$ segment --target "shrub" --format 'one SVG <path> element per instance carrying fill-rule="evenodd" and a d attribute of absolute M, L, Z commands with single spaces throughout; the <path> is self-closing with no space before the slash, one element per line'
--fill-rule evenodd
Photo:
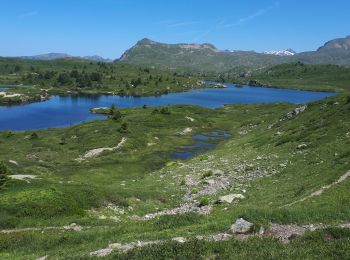
<path fill-rule="evenodd" d="M 13 132 L 9 130 L 9 131 L 6 132 L 6 137 L 8 138 L 14 136 L 14 132 Z"/>
<path fill-rule="evenodd" d="M 213 175 L 213 172 L 210 170 L 208 171 L 202 175 L 202 179 L 204 179 Z"/>
<path fill-rule="evenodd" d="M 111 116 L 112 119 L 116 121 L 120 120 L 122 117 L 122 113 L 120 111 L 116 110 L 115 110 L 113 114 Z"/>
<path fill-rule="evenodd" d="M 160 109 L 160 113 L 163 114 L 167 115 L 171 114 L 171 113 L 168 107 L 163 107 Z"/>
<path fill-rule="evenodd" d="M 59 143 L 61 145 L 63 145 L 67 144 L 66 138 L 64 137 L 62 137 Z"/>
<path fill-rule="evenodd" d="M 200 200 L 199 205 L 200 207 L 207 206 L 210 204 L 210 199 L 207 197 L 202 197 Z"/>
<path fill-rule="evenodd" d="M 152 115 L 153 114 L 159 113 L 159 109 L 157 108 L 156 108 L 152 111 Z"/>
<path fill-rule="evenodd" d="M 118 130 L 120 133 L 127 133 L 128 131 L 128 126 L 126 122 L 123 122 Z"/>
<path fill-rule="evenodd" d="M 110 111 L 110 115 L 113 115 L 116 111 L 116 107 L 114 103 L 111 105 Z"/>
<path fill-rule="evenodd" d="M 39 137 L 37 133 L 35 132 L 33 132 L 30 136 L 30 138 L 31 140 L 36 139 Z"/>
<path fill-rule="evenodd" d="M 198 193 L 198 189 L 196 188 L 192 188 L 191 193 L 194 194 Z"/>

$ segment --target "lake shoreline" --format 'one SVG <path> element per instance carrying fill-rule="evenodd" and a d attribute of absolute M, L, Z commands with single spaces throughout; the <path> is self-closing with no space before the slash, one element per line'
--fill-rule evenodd
<path fill-rule="evenodd" d="M 235 104 L 281 103 L 304 104 L 316 100 L 335 95 L 335 93 L 327 92 L 315 92 L 273 88 L 253 87 L 248 86 L 240 87 L 227 83 L 225 88 L 203 88 L 190 91 L 172 93 L 156 96 L 146 96 L 142 97 L 107 95 L 52 95 L 45 98 L 45 102 L 36 102 L 27 104 L 20 106 L 0 106 L 0 130 L 33 130 L 51 128 L 64 127 L 95 119 L 99 119 L 102 117 L 97 113 L 91 113 L 91 109 L 98 108 L 109 108 L 114 104 L 117 109 L 125 109 L 141 107 L 150 108 L 163 107 L 175 105 L 189 105 L 206 107 L 212 109 L 223 107 L 226 105 Z M 41 97 L 38 101 L 44 101 Z"/>

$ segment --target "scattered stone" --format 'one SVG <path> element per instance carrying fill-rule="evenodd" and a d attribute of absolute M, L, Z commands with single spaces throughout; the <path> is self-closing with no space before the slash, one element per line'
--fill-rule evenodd
<path fill-rule="evenodd" d="M 303 112 L 307 109 L 307 105 L 303 105 L 305 106 L 298 107 L 289 112 L 276 122 L 273 123 L 268 126 L 268 129 L 270 129 L 279 122 L 280 122 L 291 119 Z"/>
<path fill-rule="evenodd" d="M 261 226 L 259 230 L 259 235 L 263 235 L 265 232 L 265 230 L 263 226 Z"/>
<path fill-rule="evenodd" d="M 187 240 L 183 237 L 174 237 L 176 238 L 172 238 L 172 240 L 180 243 L 185 243 Z"/>
<path fill-rule="evenodd" d="M 185 118 L 192 122 L 195 121 L 192 117 L 186 116 Z"/>
<path fill-rule="evenodd" d="M 189 128 L 186 128 L 182 131 L 178 133 L 181 135 L 185 135 L 192 132 L 193 130 L 194 129 L 187 127 Z"/>
<path fill-rule="evenodd" d="M 272 224 L 270 228 L 266 234 L 269 236 L 272 236 L 278 238 L 281 242 L 286 243 L 288 243 L 290 240 L 295 238 L 295 237 L 303 235 L 305 233 L 306 229 L 305 227 L 296 225 L 284 225 Z"/>
<path fill-rule="evenodd" d="M 90 255 L 93 256 L 100 257 L 104 257 L 112 253 L 113 249 L 111 248 L 104 248 L 106 249 L 102 249 L 92 252 L 90 252 Z"/>
<path fill-rule="evenodd" d="M 9 163 L 13 164 L 18 166 L 18 165 L 17 161 L 13 160 L 9 160 Z"/>
<path fill-rule="evenodd" d="M 298 145 L 297 148 L 299 150 L 305 149 L 307 146 L 307 144 L 303 144 L 305 143 Z"/>
<path fill-rule="evenodd" d="M 223 196 L 219 197 L 219 202 L 224 203 L 232 203 L 234 200 L 239 199 L 244 199 L 245 197 L 244 195 L 240 194 L 230 194 Z"/>
<path fill-rule="evenodd" d="M 208 241 L 225 241 L 231 239 L 233 236 L 231 234 L 225 233 L 218 233 L 220 234 L 215 234 L 210 236 L 205 239 Z"/>
<path fill-rule="evenodd" d="M 199 181 L 195 179 L 190 175 L 186 175 L 185 178 L 185 185 L 190 187 L 193 186 L 197 186 L 199 183 Z"/>
<path fill-rule="evenodd" d="M 204 183 L 208 185 L 214 185 L 216 181 L 213 179 L 207 179 L 207 181 L 206 179 Z"/>
<path fill-rule="evenodd" d="M 144 220 L 148 220 L 153 219 L 160 216 L 167 215 L 175 215 L 192 212 L 200 214 L 207 215 L 211 212 L 212 208 L 211 206 L 204 206 L 200 207 L 193 203 L 194 204 L 186 203 L 188 204 L 184 204 L 176 208 L 163 210 L 158 212 L 146 214 L 142 219 Z"/>
<path fill-rule="evenodd" d="M 48 255 L 47 255 L 40 257 L 36 258 L 36 260 L 46 260 L 48 257 Z"/>
<path fill-rule="evenodd" d="M 67 230 L 78 231 L 76 232 L 82 231 L 83 228 L 75 223 L 71 223 L 70 225 L 62 227 L 64 228 L 63 229 Z"/>
<path fill-rule="evenodd" d="M 247 221 L 242 218 L 238 218 L 235 223 L 231 225 L 230 229 L 233 234 L 242 234 L 249 233 L 251 230 L 253 226 L 253 224 Z"/>
<path fill-rule="evenodd" d="M 283 120 L 291 119 L 292 118 L 303 112 L 307 109 L 307 105 L 303 105 L 305 106 L 298 107 L 291 111 L 286 114 L 282 119 Z"/>
<path fill-rule="evenodd" d="M 26 175 L 18 174 L 16 175 L 9 175 L 9 178 L 17 180 L 22 180 L 28 182 L 26 183 L 30 183 L 30 180 L 33 180 L 42 179 L 40 178 L 35 175 Z"/>

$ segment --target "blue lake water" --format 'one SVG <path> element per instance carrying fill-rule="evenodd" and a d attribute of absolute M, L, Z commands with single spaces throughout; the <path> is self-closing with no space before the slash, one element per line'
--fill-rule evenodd
<path fill-rule="evenodd" d="M 50 100 L 43 102 L 29 104 L 20 106 L 0 107 L 0 130 L 29 130 L 50 128 L 65 127 L 89 120 L 106 118 L 101 115 L 91 114 L 89 110 L 95 107 L 110 107 L 113 102 L 117 107 L 122 108 L 141 107 L 146 104 L 148 106 L 159 106 L 181 104 L 186 104 L 197 105 L 212 108 L 216 108 L 221 107 L 226 104 L 246 104 L 259 103 L 286 102 L 299 104 L 322 99 L 336 94 L 327 92 L 315 92 L 273 88 L 253 87 L 245 86 L 241 87 L 237 87 L 233 84 L 226 84 L 227 88 L 221 88 L 217 89 L 211 88 L 200 89 L 188 92 L 174 93 L 157 97 L 153 96 L 145 97 L 94 96 L 96 97 L 86 96 L 53 96 Z"/>

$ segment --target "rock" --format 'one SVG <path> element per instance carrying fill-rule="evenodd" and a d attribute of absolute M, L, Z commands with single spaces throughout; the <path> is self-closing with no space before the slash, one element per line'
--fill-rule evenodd
<path fill-rule="evenodd" d="M 181 135 L 185 135 L 192 132 L 193 129 L 188 127 L 184 129 L 184 130 L 178 133 Z"/>
<path fill-rule="evenodd" d="M 219 169 L 216 169 L 212 171 L 214 175 L 223 175 L 224 173 L 225 172 Z"/>
<path fill-rule="evenodd" d="M 231 203 L 236 199 L 244 199 L 245 197 L 244 195 L 240 194 L 230 194 L 223 196 L 219 197 L 219 202 L 226 203 Z"/>
<path fill-rule="evenodd" d="M 242 218 L 238 218 L 235 223 L 231 225 L 230 229 L 233 234 L 244 234 L 250 232 L 253 226 L 253 224 L 247 221 Z"/>
<path fill-rule="evenodd" d="M 180 243 L 185 243 L 186 241 L 187 240 L 183 237 L 174 237 L 176 238 L 172 238 L 172 240 Z"/>
<path fill-rule="evenodd" d="M 297 146 L 297 149 L 300 150 L 304 149 L 308 146 L 305 144 L 301 144 Z"/>
<path fill-rule="evenodd" d="M 259 235 L 263 235 L 265 232 L 265 230 L 263 226 L 261 226 L 259 230 Z"/>
<path fill-rule="evenodd" d="M 12 179 L 19 180 L 27 181 L 25 182 L 30 183 L 30 180 L 33 180 L 42 179 L 40 178 L 35 175 L 28 175 L 18 174 L 16 175 L 10 175 L 8 176 Z"/>
<path fill-rule="evenodd" d="M 213 85 L 213 88 L 227 88 L 227 86 L 221 83 L 217 83 Z"/>
<path fill-rule="evenodd" d="M 62 227 L 66 230 L 79 231 L 81 231 L 83 228 L 75 223 L 71 223 L 70 225 Z"/>
<path fill-rule="evenodd" d="M 17 161 L 13 160 L 9 160 L 9 163 L 13 164 L 18 166 L 18 165 Z"/>
<path fill-rule="evenodd" d="M 48 255 L 44 255 L 46 256 L 39 257 L 35 260 L 46 260 L 48 257 Z"/>
<path fill-rule="evenodd" d="M 213 185 L 217 182 L 213 179 L 207 179 L 209 180 L 205 180 L 205 184 L 209 185 Z"/>
<path fill-rule="evenodd" d="M 101 249 L 90 253 L 91 256 L 102 257 L 104 257 L 112 253 L 113 249 L 111 248 L 104 248 L 106 249 Z"/>
<path fill-rule="evenodd" d="M 303 112 L 307 109 L 307 105 L 303 105 L 305 106 L 298 107 L 289 112 L 281 118 L 278 121 L 274 122 L 268 126 L 268 129 L 270 129 L 274 126 L 279 122 L 280 122 L 291 119 Z"/>
<path fill-rule="evenodd" d="M 298 107 L 291 111 L 286 114 L 282 119 L 283 120 L 281 121 L 290 119 L 292 118 L 303 112 L 307 109 L 307 105 L 303 105 L 305 106 Z"/>

